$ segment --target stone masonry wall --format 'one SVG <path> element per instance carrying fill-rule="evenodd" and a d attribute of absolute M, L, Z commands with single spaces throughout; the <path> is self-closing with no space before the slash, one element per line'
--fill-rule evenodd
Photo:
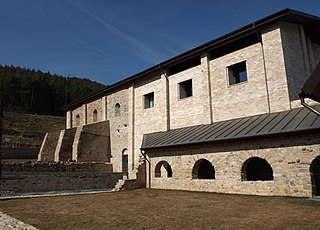
<path fill-rule="evenodd" d="M 98 119 L 106 118 L 110 123 L 111 161 L 114 165 L 115 172 L 122 172 L 122 153 L 128 154 L 129 176 L 135 177 L 139 159 L 141 155 L 140 150 L 143 134 L 194 125 L 209 124 L 213 122 L 266 113 L 290 110 L 292 105 L 290 99 L 296 98 L 295 92 L 302 79 L 288 80 L 289 77 L 296 78 L 295 69 L 300 74 L 303 65 L 295 61 L 293 47 L 303 40 L 304 33 L 300 26 L 286 23 L 277 23 L 261 31 L 261 43 L 259 42 L 236 51 L 208 61 L 210 50 L 204 51 L 201 55 L 201 65 L 196 66 L 169 76 L 165 75 L 166 69 L 159 69 L 158 73 L 141 78 L 119 86 L 107 92 L 100 99 L 80 106 L 71 112 L 73 128 L 76 122 L 75 115 L 80 114 L 81 125 L 93 122 L 92 114 L 95 108 L 98 113 Z M 228 67 L 244 61 L 246 64 L 248 81 L 233 85 L 229 85 L 228 74 Z M 193 96 L 182 99 L 179 98 L 179 83 L 192 78 Z M 144 109 L 144 95 L 154 92 L 155 107 Z M 307 56 L 319 56 L 319 46 L 307 42 Z M 303 56 L 304 48 L 296 52 L 299 58 Z M 116 114 L 116 104 L 120 104 L 120 114 Z M 310 49 L 315 49 L 312 55 Z"/>
<path fill-rule="evenodd" d="M 103 121 L 102 117 L 103 119 L 102 113 L 103 111 L 102 106 L 103 106 L 102 99 L 98 99 L 92 102 L 88 103 L 87 104 L 87 124 L 91 124 L 91 123 Z M 95 109 L 97 112 L 97 116 L 95 122 L 94 119 L 94 113 Z"/>
<path fill-rule="evenodd" d="M 39 161 L 48 162 L 53 162 L 55 159 L 55 152 L 58 142 L 60 134 L 60 131 L 55 132 L 47 133 L 45 137 L 41 148 L 39 153 L 38 158 Z"/>
<path fill-rule="evenodd" d="M 268 107 L 268 99 L 262 53 L 262 48 L 260 43 L 255 44 L 250 46 L 210 61 L 210 69 L 212 93 L 212 101 L 213 121 L 219 121 L 255 115 L 269 112 Z M 229 85 L 228 71 L 227 67 L 244 61 L 246 62 L 248 80 L 239 84 Z"/>
<path fill-rule="evenodd" d="M 72 127 L 76 127 L 77 126 L 82 125 L 86 124 L 84 120 L 85 120 L 86 113 L 85 112 L 84 106 L 81 106 L 77 108 L 72 111 Z M 79 124 L 77 125 L 77 116 L 78 114 L 80 118 L 79 120 Z"/>
<path fill-rule="evenodd" d="M 278 24 L 262 31 L 262 37 L 264 56 L 264 61 L 265 65 L 269 100 L 270 112 L 276 112 L 281 111 L 290 110 L 289 90 L 286 75 L 285 62 L 285 58 L 283 49 L 282 45 L 281 30 L 280 26 Z"/>
<path fill-rule="evenodd" d="M 289 90 L 290 101 L 299 99 L 299 94 L 302 87 L 304 83 L 307 79 L 311 72 L 310 65 L 310 61 L 308 52 L 306 35 L 302 26 L 295 24 L 285 23 L 281 23 L 281 37 L 283 49 L 285 57 L 285 63 L 287 79 Z"/>
<path fill-rule="evenodd" d="M 77 149 L 77 162 L 96 162 L 94 161 L 109 162 L 110 160 L 110 153 L 111 151 L 110 146 L 109 123 L 108 121 L 102 121 L 104 122 L 99 122 L 83 126 L 79 137 Z"/>
<path fill-rule="evenodd" d="M 312 195 L 312 188 L 310 172 L 310 164 L 316 157 L 320 155 L 320 136 L 318 133 L 292 136 L 259 139 L 250 141 L 233 141 L 217 144 L 197 146 L 186 146 L 174 149 L 165 149 L 161 150 L 147 151 L 148 156 L 151 162 L 151 188 L 162 189 L 171 189 L 230 193 L 264 195 L 301 196 L 308 197 Z M 251 157 L 259 157 L 265 159 L 272 166 L 274 180 L 268 181 L 241 181 L 241 170 L 244 162 Z M 200 159 L 205 159 L 211 162 L 215 170 L 215 179 L 192 179 L 192 170 L 195 164 Z M 167 179 L 165 175 L 159 178 L 155 177 L 155 167 L 161 161 L 166 161 L 172 166 L 172 177 Z"/>
<path fill-rule="evenodd" d="M 210 124 L 210 113 L 208 79 L 206 62 L 206 58 L 202 58 L 201 65 L 191 68 L 173 75 L 169 76 L 169 83 L 170 105 L 170 128 L 173 129 L 202 124 Z M 192 78 L 192 96 L 180 99 L 179 88 L 179 83 L 183 82 Z M 214 94 L 214 98 L 219 95 Z"/>
<path fill-rule="evenodd" d="M 68 129 L 64 130 L 63 137 L 63 138 L 61 141 L 61 145 L 59 153 L 59 161 L 68 161 L 72 159 L 72 147 L 76 131 L 76 128 L 70 128 L 72 129 Z"/>
<path fill-rule="evenodd" d="M 38 163 L 36 164 L 18 164 L 4 165 L 2 166 L 1 189 L 0 188 L 1 194 L 16 193 L 39 192 L 86 189 L 112 189 L 120 178 L 122 178 L 122 174 L 112 173 L 112 164 L 96 163 L 52 163 L 42 164 Z"/>
<path fill-rule="evenodd" d="M 142 80 L 135 83 L 134 94 L 134 134 L 134 150 L 133 159 L 131 159 L 134 163 L 132 169 L 134 171 L 133 175 L 137 169 L 140 155 L 141 155 L 140 150 L 143 134 L 158 131 L 166 131 L 167 127 L 166 100 L 166 80 L 164 76 L 157 75 L 151 77 L 146 80 Z M 154 107 L 150 108 L 145 108 L 144 101 L 144 95 L 154 92 Z"/>
<path fill-rule="evenodd" d="M 115 172 L 122 172 L 122 154 L 126 151 L 131 152 L 131 147 L 128 142 L 128 132 L 130 124 L 128 118 L 128 102 L 129 98 L 128 93 L 128 88 L 123 88 L 107 96 L 107 119 L 110 123 L 110 132 L 111 154 L 111 162 L 113 165 Z M 116 114 L 116 104 L 120 104 L 119 113 Z"/>

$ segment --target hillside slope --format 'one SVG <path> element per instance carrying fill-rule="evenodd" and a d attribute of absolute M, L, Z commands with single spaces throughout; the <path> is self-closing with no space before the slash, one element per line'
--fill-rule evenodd
<path fill-rule="evenodd" d="M 60 117 L 44 115 L 36 115 L 15 113 L 9 112 L 5 112 L 4 114 L 2 146 L 10 148 L 19 147 L 40 147 L 45 134 L 45 133 L 55 131 L 61 130 L 65 128 L 65 117 Z"/>

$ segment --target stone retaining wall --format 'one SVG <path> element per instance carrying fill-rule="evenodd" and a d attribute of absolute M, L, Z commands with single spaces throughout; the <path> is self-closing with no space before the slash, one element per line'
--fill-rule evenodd
<path fill-rule="evenodd" d="M 1 185 L 1 194 L 14 193 L 41 192 L 52 191 L 70 190 L 93 189 L 112 189 L 120 178 L 122 178 L 122 173 L 112 173 L 112 164 L 96 162 L 98 163 L 38 163 L 34 164 L 30 163 L 26 164 L 6 164 L 2 166 Z"/>

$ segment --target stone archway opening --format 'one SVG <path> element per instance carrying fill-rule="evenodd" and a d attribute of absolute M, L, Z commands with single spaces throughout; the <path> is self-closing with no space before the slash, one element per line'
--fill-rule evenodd
<path fill-rule="evenodd" d="M 161 177 L 165 177 L 169 178 L 172 177 L 172 170 L 171 166 L 168 162 L 164 161 L 160 161 L 160 163 L 159 161 L 155 168 L 155 177 L 159 178 Z"/>
<path fill-rule="evenodd" d="M 242 181 L 266 181 L 273 180 L 273 172 L 272 168 L 268 162 L 264 159 L 257 157 L 252 157 L 245 161 L 245 162 L 242 167 L 241 174 L 242 178 Z"/>
<path fill-rule="evenodd" d="M 317 156 L 312 162 L 310 168 L 311 179 L 312 185 L 312 192 L 313 196 L 320 196 L 320 156 Z"/>
<path fill-rule="evenodd" d="M 93 111 L 93 122 L 97 122 L 98 120 L 98 113 L 96 109 Z"/>
<path fill-rule="evenodd" d="M 81 122 L 80 121 L 80 116 L 78 113 L 76 116 L 75 122 L 76 120 L 76 126 L 79 126 Z"/>
<path fill-rule="evenodd" d="M 128 151 L 126 148 L 122 150 L 122 168 L 123 176 L 127 178 L 128 178 L 128 170 L 129 172 L 128 167 Z"/>
<path fill-rule="evenodd" d="M 199 159 L 195 164 L 192 171 L 192 179 L 215 179 L 215 171 L 213 165 L 208 160 L 204 159 Z"/>

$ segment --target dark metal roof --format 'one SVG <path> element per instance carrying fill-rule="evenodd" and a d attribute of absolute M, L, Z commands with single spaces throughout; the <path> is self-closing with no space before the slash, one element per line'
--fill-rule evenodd
<path fill-rule="evenodd" d="M 118 87 L 130 83 L 135 80 L 141 78 L 145 77 L 152 73 L 161 72 L 163 68 L 166 68 L 193 57 L 207 51 L 211 51 L 229 43 L 245 37 L 251 34 L 255 34 L 264 28 L 268 25 L 277 21 L 284 21 L 288 22 L 297 23 L 304 25 L 306 32 L 311 35 L 312 41 L 320 43 L 320 30 L 314 28 L 320 27 L 320 18 L 315 16 L 287 8 L 283 10 L 247 25 L 232 32 L 215 39 L 179 55 L 156 65 L 139 73 L 138 73 L 109 86 L 104 89 L 100 90 L 100 91 L 71 103 L 64 107 L 65 110 L 72 109 L 84 103 L 89 101 L 94 100 L 108 93 Z"/>
<path fill-rule="evenodd" d="M 297 132 L 310 131 L 320 129 L 320 116 L 317 115 L 305 108 L 298 108 L 288 111 L 259 115 L 248 117 L 218 122 L 207 125 L 201 125 L 177 129 L 164 132 L 159 132 L 147 134 L 144 135 L 142 146 L 142 150 L 183 145 L 197 144 L 231 140 L 235 140 L 247 138 L 260 137 L 272 135 L 288 134 Z M 316 109 L 320 108 L 318 105 Z"/>

